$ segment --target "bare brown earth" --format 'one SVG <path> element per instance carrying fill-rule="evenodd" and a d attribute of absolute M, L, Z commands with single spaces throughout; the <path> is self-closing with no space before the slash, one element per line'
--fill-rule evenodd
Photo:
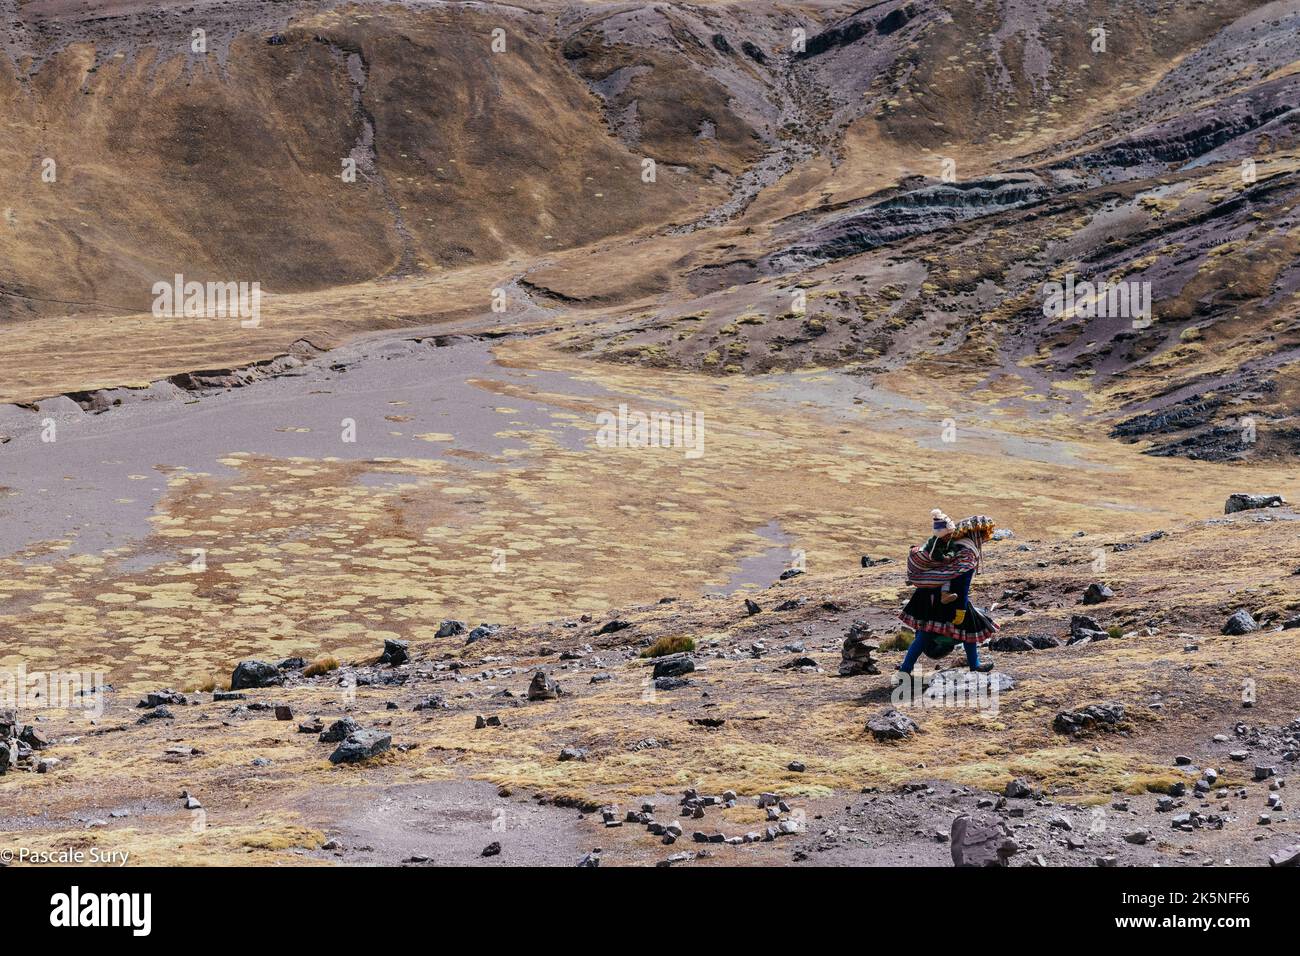
<path fill-rule="evenodd" d="M 0 521 L 94 494 L 103 517 L 145 509 L 148 530 L 112 548 L 80 547 L 79 532 L 0 541 L 0 667 L 99 672 L 113 687 L 102 719 L 35 706 L 21 713 L 55 738 L 53 771 L 0 776 L 0 846 L 115 848 L 143 863 L 572 863 L 597 846 L 607 863 L 649 864 L 696 846 L 691 832 L 761 832 L 760 792 L 787 796 L 800 832 L 768 843 L 712 846 L 693 863 L 946 863 L 948 823 L 1019 776 L 1046 790 L 1012 824 L 1024 848 L 1015 863 L 1258 864 L 1297 837 L 1288 799 L 1259 825 L 1270 783 L 1251 780 L 1255 763 L 1294 766 L 1243 727 L 1284 728 L 1300 715 L 1292 621 L 1300 611 L 1298 525 L 1291 506 L 1222 517 L 1227 494 L 1269 491 L 1296 501 L 1300 325 L 1297 233 L 1300 3 L 1008 4 L 951 2 L 630 4 L 529 2 L 524 5 L 0 2 L 0 403 Z M 894 639 L 904 557 L 934 507 L 991 514 L 1016 537 L 993 545 L 975 590 L 1011 634 L 1066 634 L 1071 614 L 1085 609 L 1118 636 L 1087 645 L 991 656 L 1016 683 L 994 712 L 922 711 L 914 739 L 881 744 L 863 726 L 889 703 L 890 649 L 879 677 L 835 677 L 843 634 L 855 619 Z M 219 393 L 248 409 L 209 458 L 162 445 L 128 459 L 89 444 L 94 462 L 141 491 L 118 496 L 41 458 L 40 421 L 57 416 L 65 441 L 102 441 L 129 403 L 149 401 L 140 429 L 208 411 Z M 386 422 L 385 445 L 346 446 L 275 402 L 344 347 L 368 350 L 355 395 Z M 174 276 L 263 283 L 261 326 L 149 315 L 152 283 Z M 706 453 L 596 448 L 597 416 L 618 406 L 703 413 Z M 1042 283 L 1067 275 L 1151 282 L 1153 322 L 1042 314 Z M 741 795 L 667 848 L 634 824 L 605 829 L 595 808 L 654 800 L 665 822 L 686 787 Z M 451 370 L 414 398 L 384 380 L 385 349 L 490 342 L 493 367 Z M 393 734 L 394 752 L 357 767 L 337 767 L 299 720 L 347 714 Z M 1175 831 L 1154 801 L 1188 776 L 1174 755 L 1220 770 L 1229 795 L 1183 806 L 1226 816 L 1223 830 Z M 341 670 L 215 703 L 239 659 L 339 658 Z M 652 691 L 640 650 L 672 634 L 695 638 L 698 670 L 680 690 Z M 1101 700 L 1126 706 L 1124 731 L 1075 741 L 1051 730 L 1055 712 Z M 492 452 L 470 439 L 471 423 L 430 424 L 452 395 L 487 398 Z M 139 724 L 138 695 L 170 686 L 188 695 L 173 718 Z M 481 643 L 434 636 L 447 618 L 504 625 Z M 539 667 L 568 691 L 559 701 L 526 703 L 521 694 Z M 414 664 L 394 669 L 373 663 L 386 638 L 411 641 Z M 251 430 L 268 427 L 301 443 L 294 451 L 252 450 Z M 1220 634 L 1226 616 L 1244 607 L 1264 625 L 1244 638 Z M 1117 592 L 1098 609 L 1077 606 L 1093 580 Z M 1091 52 L 1089 25 L 1111 27 L 1107 52 Z M 808 574 L 767 587 L 801 553 Z M 1067 814 L 1083 847 L 1045 821 Z M 246 706 L 287 702 L 293 721 Z M 1139 825 L 1156 836 L 1140 847 L 1121 838 Z M 357 183 L 339 179 L 342 158 L 358 160 Z M 432 693 L 449 708 L 414 711 Z M 472 729 L 480 712 L 505 726 Z M 188 50 L 200 26 L 209 52 Z M 616 617 L 633 627 L 597 636 Z"/>

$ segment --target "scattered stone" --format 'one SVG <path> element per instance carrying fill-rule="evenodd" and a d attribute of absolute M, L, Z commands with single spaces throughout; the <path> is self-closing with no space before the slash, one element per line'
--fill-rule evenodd
<path fill-rule="evenodd" d="M 805 573 L 801 568 L 789 568 L 780 573 L 779 580 L 788 580 L 801 575 Z"/>
<path fill-rule="evenodd" d="M 1010 836 L 1009 832 L 1001 822 L 980 823 L 964 813 L 954 820 L 950 830 L 951 846 L 951 855 L 954 865 L 960 867 L 1007 867 L 1009 858 L 1019 851 L 1019 846 Z"/>
<path fill-rule="evenodd" d="M 1002 652 L 1025 652 L 1060 647 L 1061 641 L 1052 635 L 1030 634 L 1028 635 L 1004 635 L 990 640 L 987 645 L 988 650 Z"/>
<path fill-rule="evenodd" d="M 40 750 L 48 748 L 51 744 L 51 740 L 39 729 L 32 725 L 27 725 L 19 736 L 18 740 L 33 750 Z"/>
<path fill-rule="evenodd" d="M 903 739 L 907 738 L 919 730 L 918 725 L 909 717 L 893 708 L 889 708 L 866 722 L 866 729 L 870 731 L 876 739 L 881 741 Z"/>
<path fill-rule="evenodd" d="M 464 621 L 456 620 L 444 620 L 435 635 L 436 638 L 442 638 L 458 636 L 466 632 L 467 626 Z"/>
<path fill-rule="evenodd" d="M 1296 844 L 1289 847 L 1284 848 L 1270 855 L 1269 860 L 1269 865 L 1275 867 L 1300 867 L 1300 844 Z"/>
<path fill-rule="evenodd" d="M 293 714 L 290 706 L 286 705 L 276 705 L 274 711 L 276 720 L 281 721 L 289 721 L 293 719 Z"/>
<path fill-rule="evenodd" d="M 583 868 L 600 867 L 600 849 L 592 849 L 594 850 L 587 854 L 578 862 L 577 866 Z"/>
<path fill-rule="evenodd" d="M 388 751 L 391 745 L 391 735 L 376 730 L 360 729 L 350 734 L 330 756 L 329 761 L 334 764 L 360 762 Z"/>
<path fill-rule="evenodd" d="M 466 639 L 466 645 L 471 644 L 483 639 L 494 636 L 500 629 L 500 625 L 493 625 L 482 623 L 469 632 Z"/>
<path fill-rule="evenodd" d="M 150 693 L 136 706 L 140 708 L 155 708 L 161 705 L 184 705 L 188 702 L 184 695 L 172 690 L 164 690 Z"/>
<path fill-rule="evenodd" d="M 167 706 L 160 706 L 146 713 L 137 720 L 137 724 L 146 724 L 154 720 L 167 719 L 174 719 L 174 714 Z"/>
<path fill-rule="evenodd" d="M 1143 829 L 1138 829 L 1125 834 L 1123 838 L 1126 842 L 1136 845 L 1145 845 L 1150 839 L 1150 831 Z"/>
<path fill-rule="evenodd" d="M 258 660 L 247 660 L 239 663 L 232 674 L 230 689 L 235 690 L 276 686 L 283 683 L 283 676 L 277 667 L 267 662 Z"/>
<path fill-rule="evenodd" d="M 1259 626 L 1250 613 L 1243 609 L 1235 612 L 1226 621 L 1222 629 L 1222 634 L 1234 636 L 1243 635 L 1258 630 Z"/>
<path fill-rule="evenodd" d="M 613 633 L 632 627 L 632 623 L 625 620 L 615 619 L 607 622 L 594 633 L 598 636 Z"/>
<path fill-rule="evenodd" d="M 1091 583 L 1085 590 L 1082 599 L 1082 603 L 1086 605 L 1093 605 L 1102 603 L 1111 599 L 1115 596 L 1113 591 L 1109 586 L 1099 583 Z"/>
<path fill-rule="evenodd" d="M 1230 514 L 1245 510 L 1249 510 L 1276 507 L 1286 504 L 1285 499 L 1279 494 L 1261 494 L 1233 493 L 1228 496 L 1225 503 L 1224 514 Z"/>
<path fill-rule="evenodd" d="M 747 598 L 744 601 L 744 607 L 747 614 L 751 616 L 761 613 L 762 609 L 761 606 L 751 599 Z"/>
<path fill-rule="evenodd" d="M 315 734 L 320 734 L 324 729 L 323 721 L 319 717 L 314 717 L 299 724 L 298 729 L 298 733 Z"/>
<path fill-rule="evenodd" d="M 658 658 L 655 663 L 653 673 L 654 678 L 667 677 L 679 677 L 695 671 L 695 661 L 685 653 Z"/>
<path fill-rule="evenodd" d="M 690 684 L 688 679 L 681 677 L 659 677 L 654 679 L 654 686 L 656 690 L 663 691 L 669 691 L 679 689 Z"/>
<path fill-rule="evenodd" d="M 796 760 L 791 762 L 787 765 L 787 769 L 792 772 L 801 773 L 806 770 L 805 764 Z"/>
<path fill-rule="evenodd" d="M 320 734 L 319 741 L 325 743 L 338 743 L 344 741 L 347 737 L 361 729 L 359 724 L 352 716 L 344 716 L 331 724 L 328 729 Z"/>
<path fill-rule="evenodd" d="M 416 703 L 414 710 L 417 711 L 434 710 L 451 709 L 451 705 L 441 696 L 435 694 L 426 696 Z"/>
<path fill-rule="evenodd" d="M 1062 711 L 1055 716 L 1053 724 L 1054 730 L 1059 733 L 1074 735 L 1095 730 L 1115 731 L 1123 726 L 1125 711 L 1122 704 L 1111 702 L 1093 704 L 1071 711 Z"/>
<path fill-rule="evenodd" d="M 563 692 L 558 684 L 543 671 L 539 670 L 534 674 L 527 691 L 528 700 L 533 701 L 554 700 L 559 698 Z"/>
<path fill-rule="evenodd" d="M 475 729 L 483 729 L 489 727 L 499 727 L 503 725 L 498 715 L 492 715 L 485 717 L 482 715 L 477 715 L 475 722 Z"/>
<path fill-rule="evenodd" d="M 1016 778 L 1007 782 L 1004 793 L 1006 797 L 1013 799 L 1036 799 L 1041 796 L 1041 791 L 1031 786 L 1021 778 Z"/>
<path fill-rule="evenodd" d="M 378 663 L 398 666 L 409 662 L 409 647 L 408 642 L 395 639 L 385 639 L 383 652 Z"/>
<path fill-rule="evenodd" d="M 577 761 L 585 761 L 588 755 L 588 750 L 584 748 L 570 747 L 566 747 L 561 750 L 558 758 L 560 762 Z"/>

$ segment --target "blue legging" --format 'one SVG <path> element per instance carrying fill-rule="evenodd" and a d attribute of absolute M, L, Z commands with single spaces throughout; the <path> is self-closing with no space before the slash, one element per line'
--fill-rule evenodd
<path fill-rule="evenodd" d="M 911 673 L 917 660 L 929 645 L 933 636 L 928 632 L 921 630 L 916 630 L 914 639 L 908 649 L 899 670 L 905 673 Z M 969 667 L 972 671 L 978 669 L 980 665 L 977 642 L 963 642 Z"/>

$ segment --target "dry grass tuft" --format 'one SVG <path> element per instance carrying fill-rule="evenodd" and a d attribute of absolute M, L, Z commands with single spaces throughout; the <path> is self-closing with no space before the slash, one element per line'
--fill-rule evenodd
<path fill-rule="evenodd" d="M 338 659 L 332 655 L 329 655 L 318 658 L 304 669 L 303 674 L 306 677 L 315 677 L 335 670 L 340 667 L 340 663 Z"/>
<path fill-rule="evenodd" d="M 693 638 L 682 635 L 667 635 L 660 638 L 640 654 L 641 658 L 655 658 L 685 652 L 693 652 L 696 646 Z"/>

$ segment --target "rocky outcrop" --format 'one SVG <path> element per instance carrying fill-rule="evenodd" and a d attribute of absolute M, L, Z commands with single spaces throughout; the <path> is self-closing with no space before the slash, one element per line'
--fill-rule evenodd
<path fill-rule="evenodd" d="M 1287 503 L 1280 494 L 1264 494 L 1232 493 L 1226 500 L 1223 514 L 1230 514 L 1246 510 L 1279 507 Z"/>
<path fill-rule="evenodd" d="M 1294 124 L 1300 120 L 1294 78 L 1263 84 L 1246 93 L 1226 99 L 1204 109 L 1180 116 L 1108 143 L 1064 165 L 1086 168 L 1109 167 L 1125 168 L 1154 165 L 1182 164 L 1220 149 L 1226 144 L 1243 138 L 1278 121 Z M 1247 143 L 1242 155 L 1250 155 L 1251 148 Z"/>
<path fill-rule="evenodd" d="M 883 245 L 941 229 L 963 221 L 1017 208 L 1046 199 L 1050 193 L 1044 182 L 1032 173 L 1016 173 L 950 183 L 929 183 L 875 202 L 866 209 L 813 229 L 800 240 L 772 258 L 772 264 L 778 268 L 798 263 L 833 260 L 855 255 Z"/>

